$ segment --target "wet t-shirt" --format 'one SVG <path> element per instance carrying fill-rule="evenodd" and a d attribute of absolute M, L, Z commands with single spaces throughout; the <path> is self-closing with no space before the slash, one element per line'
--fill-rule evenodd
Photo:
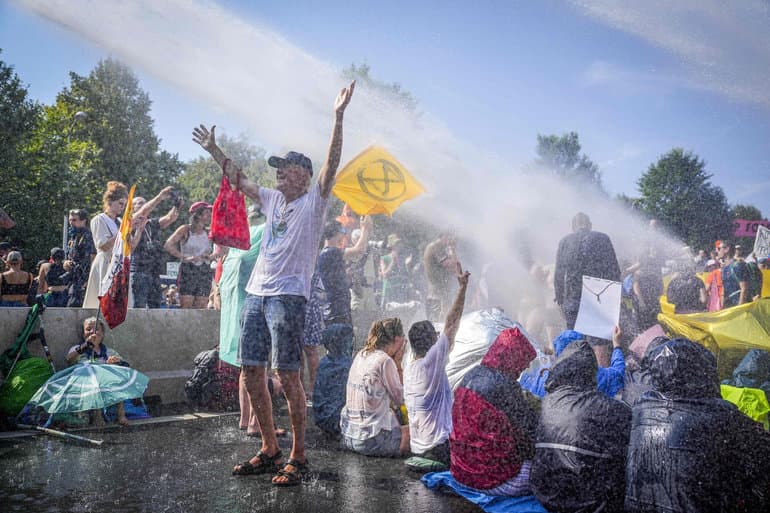
<path fill-rule="evenodd" d="M 305 194 L 287 204 L 283 193 L 277 190 L 259 187 L 259 196 L 266 219 L 259 256 L 246 289 L 248 293 L 263 296 L 288 295 L 296 295 L 308 298 L 310 294 L 311 279 L 315 264 L 327 202 L 320 194 L 320 186 L 316 183 Z"/>

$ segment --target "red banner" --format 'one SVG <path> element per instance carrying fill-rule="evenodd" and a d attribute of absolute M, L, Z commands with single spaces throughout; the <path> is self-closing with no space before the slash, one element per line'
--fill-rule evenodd
<path fill-rule="evenodd" d="M 759 226 L 770 228 L 770 221 L 766 220 L 747 220 L 739 219 L 733 221 L 734 231 L 734 237 L 755 237 Z"/>

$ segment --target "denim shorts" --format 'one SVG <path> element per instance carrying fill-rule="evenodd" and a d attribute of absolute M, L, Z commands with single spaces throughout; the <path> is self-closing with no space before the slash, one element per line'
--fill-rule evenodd
<path fill-rule="evenodd" d="M 376 436 L 363 440 L 359 440 L 346 436 L 342 435 L 342 445 L 347 449 L 366 456 L 385 457 L 397 457 L 401 456 L 400 447 L 402 433 L 399 426 L 391 430 L 381 430 Z"/>
<path fill-rule="evenodd" d="M 277 370 L 296 371 L 300 370 L 306 303 L 306 297 L 294 295 L 259 296 L 248 294 L 241 312 L 241 330 L 237 361 L 241 365 L 267 367 L 269 357 L 272 351 L 272 368 Z"/>

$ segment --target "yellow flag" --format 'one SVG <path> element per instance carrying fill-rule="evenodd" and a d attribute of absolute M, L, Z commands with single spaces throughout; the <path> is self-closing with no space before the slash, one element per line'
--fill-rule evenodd
<path fill-rule="evenodd" d="M 426 191 L 398 160 L 381 147 L 372 146 L 366 149 L 349 162 L 337 175 L 333 193 L 342 201 L 347 204 L 359 215 L 385 214 L 390 215 L 405 201 L 421 194 Z"/>
<path fill-rule="evenodd" d="M 136 185 L 132 185 L 130 189 L 125 209 L 121 220 L 120 231 L 121 238 L 123 242 L 123 256 L 130 256 L 132 248 L 129 243 L 132 227 L 132 223 L 133 209 L 132 204 Z"/>

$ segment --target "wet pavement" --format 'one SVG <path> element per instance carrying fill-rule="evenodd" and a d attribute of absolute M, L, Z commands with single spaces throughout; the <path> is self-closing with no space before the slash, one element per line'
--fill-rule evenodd
<path fill-rule="evenodd" d="M 323 513 L 476 512 L 481 510 L 463 499 L 433 492 L 422 485 L 417 474 L 408 471 L 401 459 L 369 458 L 340 450 L 337 442 L 329 440 L 308 420 L 307 453 L 312 469 L 308 477 L 299 487 L 280 488 L 270 485 L 270 475 L 239 477 L 231 475 L 232 466 L 256 453 L 257 441 L 238 429 L 237 415 L 130 427 L 120 430 L 90 431 L 77 433 L 90 438 L 104 440 L 104 445 L 96 447 L 49 437 L 44 435 L 0 441 L 0 510 L 32 512 L 78 512 L 107 511 L 114 513 L 153 512 L 247 512 L 258 511 Z M 290 450 L 290 437 L 279 439 L 285 456 Z M 283 414 L 277 421 L 280 427 L 289 426 Z"/>

